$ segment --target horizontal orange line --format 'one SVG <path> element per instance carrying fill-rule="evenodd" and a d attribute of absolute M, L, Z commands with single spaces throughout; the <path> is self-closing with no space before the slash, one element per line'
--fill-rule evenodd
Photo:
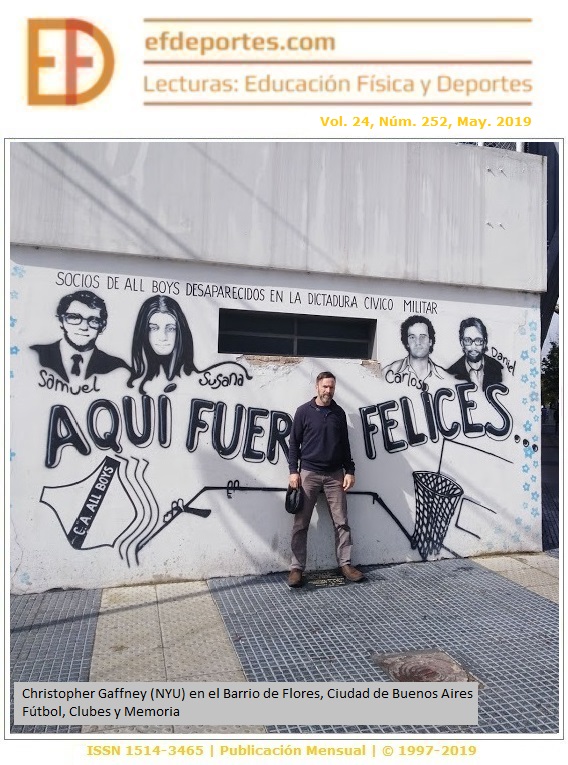
<path fill-rule="evenodd" d="M 349 101 L 339 102 L 275 101 L 270 102 L 252 101 L 201 101 L 163 102 L 145 101 L 143 106 L 321 106 L 372 106 L 376 107 L 389 106 L 421 106 L 425 108 L 432 106 L 532 106 L 534 102 L 525 102 L 507 101 L 499 102 L 467 101 L 463 102 L 449 101 L 430 102 L 418 101 L 392 102 L 378 101 Z"/>
<path fill-rule="evenodd" d="M 387 18 L 355 18 L 348 18 L 148 18 L 144 19 L 144 23 L 162 23 L 166 22 L 183 23 L 270 23 L 274 22 L 281 23 L 347 23 L 532 23 L 532 18 L 507 17 L 485 18 L 426 18 L 422 17 L 416 18 L 401 18 L 397 17 Z"/>
<path fill-rule="evenodd" d="M 297 61 L 289 60 L 201 60 L 183 59 L 177 60 L 143 60 L 145 65 L 227 65 L 322 65 L 332 64 L 337 65 L 533 65 L 533 60 L 301 60 Z"/>

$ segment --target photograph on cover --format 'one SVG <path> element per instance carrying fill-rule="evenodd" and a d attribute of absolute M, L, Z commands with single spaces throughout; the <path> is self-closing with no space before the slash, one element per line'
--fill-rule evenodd
<path fill-rule="evenodd" d="M 79 700 L 62 720 L 59 700 L 30 699 L 23 719 L 12 717 L 11 733 L 262 734 L 554 734 L 559 732 L 558 619 L 558 204 L 559 146 L 552 142 L 465 143 L 447 142 L 199 142 L 20 142 L 10 144 L 10 503 L 11 683 L 98 683 L 115 689 L 130 683 L 242 683 L 328 684 L 473 682 L 478 689 L 478 724 L 380 722 L 360 724 L 346 713 L 344 724 L 311 723 L 291 711 L 287 721 L 186 725 L 173 698 L 152 709 L 121 700 L 122 716 L 114 720 Z"/>

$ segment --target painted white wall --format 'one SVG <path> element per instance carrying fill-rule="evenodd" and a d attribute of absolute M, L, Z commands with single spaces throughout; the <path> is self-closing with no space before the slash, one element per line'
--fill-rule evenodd
<path fill-rule="evenodd" d="M 210 263 L 392 279 L 537 292 L 546 290 L 544 158 L 521 153 L 440 142 L 256 143 L 25 142 L 11 144 L 11 241 L 18 244 L 174 259 L 188 264 Z"/>
<path fill-rule="evenodd" d="M 194 400 L 227 405 L 226 436 L 231 433 L 236 407 L 290 414 L 312 395 L 316 373 L 329 367 L 337 376 L 336 401 L 346 410 L 357 473 L 356 490 L 369 493 L 348 498 L 355 546 L 353 564 L 387 563 L 494 552 L 532 551 L 541 549 L 540 485 L 539 296 L 516 291 L 415 283 L 411 280 L 379 280 L 341 274 L 318 274 L 111 255 L 13 244 L 11 298 L 11 583 L 13 592 L 36 592 L 55 587 L 91 587 L 287 570 L 292 519 L 283 509 L 283 493 L 260 490 L 286 488 L 288 469 L 281 449 L 272 464 L 265 456 L 269 439 L 269 418 L 257 412 L 252 444 L 260 459 L 244 459 L 245 424 L 234 452 L 225 459 L 213 448 L 213 415 L 204 403 L 198 411 L 203 422 L 193 452 L 186 446 Z M 232 384 L 217 386 L 216 375 L 195 372 L 175 379 L 176 390 L 165 392 L 168 381 L 160 377 L 147 386 L 156 413 L 161 402 L 171 406 L 171 441 L 161 444 L 156 426 L 147 445 L 136 446 L 126 429 L 125 398 L 130 397 L 138 417 L 133 429 L 142 429 L 141 397 L 136 388 L 129 388 L 126 368 L 97 374 L 77 385 L 65 386 L 30 346 L 51 344 L 63 336 L 55 311 L 60 298 L 86 287 L 105 300 L 110 318 L 97 343 L 99 349 L 130 364 L 134 326 L 140 306 L 158 291 L 169 292 L 186 316 L 193 336 L 195 365 L 199 371 L 219 362 L 230 362 L 219 369 Z M 218 313 L 220 308 L 363 317 L 377 321 L 374 361 L 323 359 L 263 359 L 217 353 Z M 427 381 L 430 395 L 445 389 L 439 402 L 443 429 L 458 423 L 455 437 L 442 438 L 439 426 L 428 426 L 424 398 L 408 377 L 382 379 L 381 369 L 406 355 L 400 337 L 400 323 L 411 314 L 426 314 L 437 332 L 431 359 L 445 369 L 463 355 L 458 338 L 459 321 L 471 315 L 481 317 L 489 332 L 488 354 L 503 363 L 503 389 L 490 400 L 481 392 L 463 394 L 460 409 L 455 380 L 443 372 Z M 423 504 L 427 513 L 421 516 L 413 475 L 416 470 L 446 476 L 464 490 L 442 529 L 435 533 L 447 503 L 430 493 Z M 309 569 L 334 567 L 333 532 L 324 504 L 318 506 L 309 536 Z M 208 287 L 249 286 L 257 297 L 246 299 L 201 295 Z M 315 295 L 349 295 L 349 308 L 314 306 Z M 438 536 L 442 547 L 429 551 L 411 544 L 417 526 L 428 541 Z M 168 522 L 178 500 L 211 512 L 207 518 L 185 511 Z M 51 467 L 46 465 L 50 431 L 53 445 L 73 435 L 76 441 L 54 450 Z M 80 230 L 73 218 L 75 194 L 65 201 L 69 230 Z M 240 364 L 252 379 L 228 377 Z M 100 470 L 116 463 L 118 470 L 109 481 Z M 282 290 L 283 302 L 271 301 L 272 290 Z M 113 433 L 110 411 L 115 411 L 119 428 Z M 487 434 L 487 424 L 503 433 L 495 438 Z M 393 301 L 376 308 L 379 296 Z M 424 443 L 411 446 L 414 439 L 424 434 Z"/>

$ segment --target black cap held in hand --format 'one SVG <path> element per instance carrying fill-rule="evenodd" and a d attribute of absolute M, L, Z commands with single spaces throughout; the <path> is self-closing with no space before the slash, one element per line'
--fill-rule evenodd
<path fill-rule="evenodd" d="M 289 487 L 286 494 L 285 505 L 286 511 L 291 514 L 295 514 L 299 512 L 302 507 L 303 497 L 302 492 L 300 488 L 295 488 Z"/>

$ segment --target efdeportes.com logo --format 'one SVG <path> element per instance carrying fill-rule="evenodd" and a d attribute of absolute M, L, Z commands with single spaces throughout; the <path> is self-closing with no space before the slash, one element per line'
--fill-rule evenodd
<path fill-rule="evenodd" d="M 93 24 L 82 20 L 65 18 L 37 19 L 28 19 L 28 104 L 33 105 L 60 105 L 65 106 L 83 104 L 99 96 L 110 82 L 114 69 L 114 55 L 112 47 L 106 35 Z"/>

